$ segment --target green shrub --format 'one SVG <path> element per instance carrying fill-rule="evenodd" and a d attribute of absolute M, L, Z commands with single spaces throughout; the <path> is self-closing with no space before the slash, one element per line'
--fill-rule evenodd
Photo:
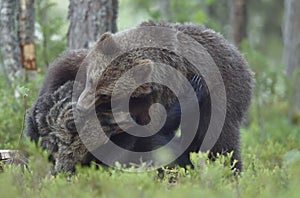
<path fill-rule="evenodd" d="M 37 92 L 42 79 L 41 75 L 37 80 L 33 80 L 25 85 L 29 90 L 28 96 L 24 97 L 21 92 L 26 88 L 19 85 L 26 84 L 20 80 L 13 84 L 9 84 L 4 76 L 0 76 L 0 99 L 1 97 L 0 106 L 0 149 L 16 149 L 22 130 L 22 126 L 24 119 L 25 103 L 26 101 L 27 112 L 32 103 L 36 100 L 37 96 Z"/>

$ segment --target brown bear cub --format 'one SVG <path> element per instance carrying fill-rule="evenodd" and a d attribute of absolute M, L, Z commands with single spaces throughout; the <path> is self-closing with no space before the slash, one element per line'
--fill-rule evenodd
<path fill-rule="evenodd" d="M 74 166 L 78 163 L 87 164 L 92 161 L 101 162 L 94 158 L 83 145 L 78 135 L 72 116 L 73 116 L 72 88 L 79 66 L 88 73 L 86 81 L 93 77 L 89 75 L 91 64 L 89 54 L 97 54 L 97 46 L 90 50 L 82 50 L 67 52 L 59 59 L 53 63 L 48 72 L 37 101 L 27 119 L 27 134 L 36 142 L 41 138 L 42 146 L 50 152 L 55 165 L 55 171 L 67 171 L 74 170 Z M 210 151 L 212 157 L 218 153 L 225 154 L 233 151 L 232 160 L 237 160 L 235 167 L 239 172 L 242 168 L 242 161 L 240 155 L 240 126 L 250 104 L 253 84 L 252 75 L 247 63 L 234 46 L 230 44 L 219 34 L 202 26 L 190 24 L 183 25 L 177 24 L 146 22 L 140 27 L 163 27 L 178 31 L 192 37 L 205 48 L 218 67 L 224 82 L 226 93 L 226 117 L 221 133 L 216 143 Z M 181 128 L 182 133 L 186 132 L 186 126 L 180 126 L 181 111 L 190 112 L 190 116 L 194 115 L 194 106 L 186 105 L 187 109 L 182 109 L 174 94 L 164 86 L 145 86 L 138 90 L 139 93 L 130 97 L 129 116 L 123 118 L 124 123 L 131 118 L 138 124 L 144 125 L 149 122 L 149 107 L 154 103 L 161 103 L 166 107 L 167 115 L 165 124 L 157 134 L 146 138 L 133 136 L 121 130 L 116 122 L 112 116 L 110 102 L 106 99 L 112 95 L 111 88 L 115 83 L 116 71 L 110 73 L 108 68 L 104 77 L 97 82 L 96 89 L 100 94 L 95 103 L 98 120 L 86 124 L 85 131 L 92 131 L 95 123 L 100 122 L 106 135 L 116 144 L 128 150 L 139 152 L 150 151 L 166 144 L 175 136 L 177 129 Z M 210 95 L 205 81 L 199 73 L 193 73 L 188 60 L 184 60 L 173 53 L 159 48 L 157 49 L 136 49 L 118 57 L 111 65 L 115 70 L 126 71 L 129 64 L 145 60 L 158 61 L 179 68 L 184 68 L 184 74 L 191 84 L 197 96 L 199 109 L 201 114 L 196 135 L 189 146 L 182 155 L 173 162 L 182 166 L 191 165 L 189 158 L 189 152 L 198 152 L 202 143 L 211 119 L 211 102 Z M 81 105 L 85 105 L 85 95 L 80 95 L 76 109 L 81 110 Z M 78 86 L 79 92 L 83 92 L 87 88 Z M 185 98 L 185 102 L 189 104 L 189 98 Z M 105 101 L 102 96 L 106 97 Z M 85 74 L 82 78 L 86 78 Z"/>

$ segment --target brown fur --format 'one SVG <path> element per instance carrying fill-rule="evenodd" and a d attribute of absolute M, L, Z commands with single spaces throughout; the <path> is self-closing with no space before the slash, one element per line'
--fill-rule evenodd
<path fill-rule="evenodd" d="M 44 115 L 48 113 L 49 109 L 41 110 L 40 107 L 45 106 L 45 100 L 50 102 L 50 106 L 53 105 L 53 101 L 44 99 L 49 97 L 49 95 L 54 93 L 57 89 L 69 81 L 74 81 L 78 71 L 81 61 L 87 56 L 88 51 L 83 49 L 81 50 L 77 50 L 67 51 L 60 56 L 62 57 L 57 58 L 49 67 L 48 71 L 43 84 L 39 92 L 38 98 L 34 105 L 32 106 L 31 111 L 27 117 L 27 135 L 33 140 L 37 142 L 41 132 L 39 130 L 36 121 L 37 113 L 39 112 Z M 44 119 L 40 123 L 46 125 L 46 120 Z"/>
<path fill-rule="evenodd" d="M 216 144 L 211 150 L 213 157 L 217 153 L 226 153 L 234 151 L 233 158 L 238 160 L 236 166 L 237 170 L 242 168 L 242 161 L 240 155 L 240 134 L 239 129 L 250 103 L 253 85 L 253 77 L 248 65 L 243 57 L 234 46 L 228 43 L 220 34 L 202 26 L 191 24 L 175 24 L 147 22 L 140 25 L 143 26 L 172 28 L 171 29 L 182 32 L 190 36 L 202 45 L 214 60 L 222 76 L 226 91 L 227 102 L 226 105 L 226 116 L 224 125 L 220 136 Z M 79 99 L 78 104 L 78 108 L 83 110 L 87 109 L 94 103 L 102 103 L 101 96 L 111 95 L 116 82 L 122 75 L 126 71 L 144 60 L 149 60 L 155 62 L 161 62 L 172 66 L 178 70 L 189 79 L 195 74 L 202 75 L 195 72 L 190 64 L 185 60 L 168 50 L 154 48 L 134 49 L 125 54 L 119 56 L 111 62 L 103 54 L 108 45 L 113 47 L 109 52 L 118 52 L 118 44 L 114 40 L 114 35 L 106 37 L 104 44 L 102 39 L 84 60 L 83 64 L 87 63 L 88 79 L 93 79 L 86 87 Z M 154 101 L 158 101 L 168 108 L 174 104 L 175 99 L 170 92 L 162 86 L 151 84 L 141 86 L 135 92 L 132 97 L 137 97 L 148 94 Z M 128 79 L 123 82 L 123 88 L 135 86 L 134 81 Z M 90 88 L 96 89 L 96 98 L 90 99 L 89 96 Z M 195 142 L 191 143 L 199 149 L 201 142 L 201 138 L 196 137 Z M 100 65 L 111 63 L 105 71 Z M 199 129 L 198 136 L 202 137 L 205 132 Z M 149 88 L 159 95 L 149 94 Z M 178 83 L 178 89 L 185 90 Z M 118 90 L 121 96 L 124 90 Z M 126 40 L 123 42 L 135 42 Z M 160 72 L 165 75 L 164 71 Z"/>
<path fill-rule="evenodd" d="M 78 49 L 80 50 L 73 50 L 67 51 L 65 52 L 50 65 L 42 87 L 40 90 L 39 95 L 40 96 L 47 92 L 52 93 L 68 81 L 74 81 L 81 63 L 87 55 L 88 54 L 88 50 L 82 49 Z"/>

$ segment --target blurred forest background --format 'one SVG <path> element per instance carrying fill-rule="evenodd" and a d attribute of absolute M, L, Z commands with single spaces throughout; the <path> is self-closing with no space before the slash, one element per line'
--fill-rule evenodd
<path fill-rule="evenodd" d="M 201 182 L 201 192 L 222 192 L 226 191 L 228 196 L 239 194 L 236 185 L 244 185 L 242 191 L 254 196 L 295 195 L 300 193 L 295 187 L 300 185 L 300 173 L 298 169 L 300 164 L 300 35 L 300 0 L 191 0 L 187 1 L 177 0 L 72 0 L 68 1 L 52 0 L 0 0 L 0 111 L 0 149 L 18 149 L 20 135 L 23 128 L 24 113 L 36 98 L 44 76 L 47 69 L 53 60 L 66 49 L 85 48 L 91 47 L 101 34 L 107 31 L 115 32 L 136 26 L 143 21 L 151 19 L 157 21 L 161 20 L 173 22 L 191 22 L 205 25 L 219 32 L 238 47 L 248 61 L 251 68 L 255 74 L 256 85 L 251 108 L 247 120 L 242 130 L 242 150 L 245 167 L 245 173 L 240 183 L 222 176 L 224 172 L 213 168 L 211 172 L 206 169 L 205 180 L 203 173 L 184 175 L 182 181 L 193 185 L 184 179 L 191 178 L 194 183 Z M 118 185 L 123 186 L 127 186 L 123 183 L 117 183 L 111 178 L 102 179 L 96 174 L 99 180 Z M 147 187 L 149 181 L 142 174 L 141 179 L 145 180 L 142 190 Z M 40 181 L 40 175 L 31 178 L 33 182 Z M 183 188 L 180 193 L 192 193 L 193 191 Z M 85 176 L 95 174 L 88 171 L 81 174 Z M 132 181 L 133 186 L 140 182 L 137 179 Z M 103 192 L 107 192 L 109 188 L 104 188 Z M 219 185 L 227 186 L 222 189 Z M 37 191 L 42 190 L 40 186 Z"/>

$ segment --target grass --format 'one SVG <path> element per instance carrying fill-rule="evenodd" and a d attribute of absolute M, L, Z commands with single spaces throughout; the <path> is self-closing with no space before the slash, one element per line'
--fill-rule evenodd
<path fill-rule="evenodd" d="M 265 142 L 261 142 L 253 145 L 247 145 L 247 141 L 251 128 L 243 131 L 243 150 L 244 170 L 241 176 L 233 177 L 230 167 L 223 165 L 228 159 L 228 157 L 220 157 L 217 161 L 213 162 L 209 161 L 206 154 L 195 153 L 191 154 L 191 158 L 196 168 L 187 170 L 178 167 L 171 170 L 166 170 L 164 178 L 159 177 L 156 171 L 134 173 L 113 169 L 90 167 L 77 167 L 77 171 L 75 175 L 71 176 L 60 174 L 55 177 L 51 176 L 49 172 L 51 165 L 47 161 L 47 154 L 34 146 L 33 144 L 29 144 L 29 148 L 30 154 L 28 170 L 24 170 L 20 167 L 16 167 L 10 166 L 4 167 L 4 171 L 0 176 L 0 192 L 3 197 L 51 197 L 55 196 L 60 197 L 90 197 L 94 196 L 113 197 L 199 197 L 197 196 L 209 197 L 298 197 L 300 190 L 298 187 L 300 184 L 300 156 L 299 145 L 295 139 L 287 139 L 286 144 L 275 141 L 271 139 Z M 292 149 L 294 144 L 299 146 Z"/>

